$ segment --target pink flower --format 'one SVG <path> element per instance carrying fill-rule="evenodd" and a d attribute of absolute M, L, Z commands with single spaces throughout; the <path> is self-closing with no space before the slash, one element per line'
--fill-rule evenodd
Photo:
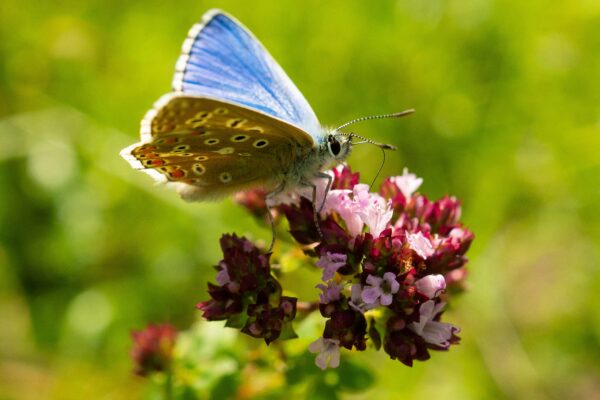
<path fill-rule="evenodd" d="M 131 354 L 135 364 L 135 373 L 141 376 L 146 376 L 154 372 L 168 370 L 171 364 L 177 333 L 176 329 L 171 324 L 159 324 L 157 325 L 151 324 L 141 331 L 132 331 L 133 346 Z"/>
<path fill-rule="evenodd" d="M 450 346 L 453 335 L 461 330 L 459 328 L 451 324 L 434 321 L 434 318 L 441 312 L 445 305 L 445 303 L 441 302 L 436 305 L 433 299 L 421 304 L 419 311 L 420 315 L 419 322 L 413 322 L 409 324 L 409 328 L 418 335 L 422 337 L 427 343 L 446 349 Z"/>
<path fill-rule="evenodd" d="M 314 342 L 310 344 L 309 349 L 310 353 L 319 353 L 316 358 L 315 364 L 324 371 L 327 367 L 334 368 L 338 368 L 340 360 L 339 345 L 339 340 L 326 338 L 321 337 Z"/>
<path fill-rule="evenodd" d="M 396 185 L 401 191 L 405 198 L 410 198 L 415 191 L 420 187 L 423 182 L 423 178 L 418 178 L 415 174 L 409 173 L 407 168 L 404 168 L 403 175 L 390 178 L 390 181 Z"/>
<path fill-rule="evenodd" d="M 331 190 L 327 197 L 325 211 L 336 211 L 344 221 L 347 229 L 351 236 L 358 236 L 362 231 L 364 223 L 360 217 L 356 212 L 356 206 L 354 201 L 348 195 L 352 192 L 349 190 Z"/>
<path fill-rule="evenodd" d="M 468 273 L 466 269 L 467 268 L 462 267 L 452 270 L 445 274 L 445 279 L 448 285 L 461 285 L 466 278 Z"/>
<path fill-rule="evenodd" d="M 371 286 L 366 288 L 362 292 L 361 296 L 363 301 L 368 304 L 375 304 L 379 303 L 383 306 L 387 306 L 392 303 L 393 295 L 398 292 L 400 286 L 396 279 L 396 275 L 391 272 L 386 272 L 382 278 L 370 274 L 365 281 Z"/>
<path fill-rule="evenodd" d="M 327 281 L 333 278 L 338 269 L 346 265 L 347 255 L 343 254 L 333 253 L 327 252 L 325 256 L 322 256 L 316 264 L 319 267 L 323 268 L 322 280 Z"/>
<path fill-rule="evenodd" d="M 444 291 L 446 287 L 445 277 L 439 274 L 435 275 L 431 274 L 433 275 L 428 275 L 416 281 L 415 285 L 418 291 L 426 296 L 430 299 L 437 297 L 440 293 Z"/>
<path fill-rule="evenodd" d="M 333 211 L 338 213 L 345 222 L 348 232 L 353 236 L 359 235 L 362 231 L 364 224 L 368 225 L 370 233 L 375 237 L 378 237 L 382 231 L 386 228 L 393 215 L 393 211 L 390 206 L 391 203 L 386 201 L 383 197 L 375 193 L 370 193 L 368 185 L 362 184 L 356 184 L 353 189 L 351 198 L 349 190 L 332 190 L 327 198 L 326 207 L 327 212 Z"/>
<path fill-rule="evenodd" d="M 320 296 L 320 303 L 325 304 L 333 302 L 339 300 L 341 292 L 345 285 L 342 284 L 337 284 L 334 282 L 329 282 L 328 285 L 320 284 L 315 287 L 322 290 L 322 294 Z"/>
<path fill-rule="evenodd" d="M 347 165 L 344 163 L 336 166 L 332 171 L 334 176 L 334 180 L 332 185 L 332 189 L 350 189 L 354 186 L 359 183 L 359 173 L 353 173 Z"/>
<path fill-rule="evenodd" d="M 430 240 L 424 236 L 421 232 L 413 233 L 406 232 L 406 238 L 409 245 L 411 249 L 415 251 L 421 258 L 426 259 L 432 255 L 433 255 L 435 251 L 432 244 Z"/>
<path fill-rule="evenodd" d="M 354 187 L 355 199 L 358 197 L 357 206 L 355 210 L 358 214 L 363 222 L 367 225 L 372 236 L 377 238 L 387 226 L 393 215 L 393 210 L 391 207 L 391 202 L 387 202 L 384 198 L 377 194 L 368 192 L 368 185 L 357 185 Z"/>

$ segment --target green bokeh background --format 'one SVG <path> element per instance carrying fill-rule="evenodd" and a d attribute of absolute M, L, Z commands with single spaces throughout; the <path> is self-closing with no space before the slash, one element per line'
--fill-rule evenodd
<path fill-rule="evenodd" d="M 600 398 L 600 61 L 600 4 L 597 0 L 519 1 L 488 0 L 312 1 L 63 1 L 5 0 L 0 4 L 0 379 L 0 399 L 134 399 L 146 391 L 144 382 L 131 376 L 129 331 L 152 321 L 170 321 L 185 330 L 198 318 L 195 303 L 206 298 L 205 287 L 220 256 L 218 237 L 232 231 L 268 241 L 271 233 L 229 200 L 210 204 L 185 204 L 174 193 L 153 185 L 149 177 L 133 170 L 117 155 L 121 148 L 137 140 L 140 119 L 155 99 L 170 89 L 173 66 L 188 28 L 211 6 L 230 11 L 257 35 L 302 91 L 324 123 L 336 125 L 358 116 L 416 108 L 418 113 L 402 120 L 366 123 L 354 128 L 361 135 L 398 145 L 399 151 L 389 154 L 382 176 L 398 175 L 406 165 L 426 181 L 420 191 L 433 199 L 451 193 L 463 200 L 463 221 L 477 235 L 470 256 L 469 290 L 454 302 L 445 319 L 462 327 L 462 344 L 410 369 L 373 350 L 350 357 L 372 369 L 377 382 L 367 391 L 346 398 L 461 399 L 506 398 L 539 399 Z M 358 146 L 348 162 L 368 181 L 374 176 L 382 155 L 375 147 Z"/>

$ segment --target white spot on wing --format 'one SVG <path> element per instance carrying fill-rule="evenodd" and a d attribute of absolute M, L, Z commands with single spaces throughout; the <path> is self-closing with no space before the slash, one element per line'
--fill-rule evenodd
<path fill-rule="evenodd" d="M 225 147 L 223 148 L 212 152 L 217 153 L 222 155 L 226 155 L 234 153 L 234 151 L 235 151 L 233 147 Z"/>

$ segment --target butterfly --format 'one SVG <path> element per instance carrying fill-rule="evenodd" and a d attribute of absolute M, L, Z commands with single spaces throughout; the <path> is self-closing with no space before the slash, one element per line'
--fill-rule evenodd
<path fill-rule="evenodd" d="M 313 188 L 313 204 L 316 197 L 315 178 L 327 179 L 326 194 L 331 186 L 331 176 L 322 172 L 328 166 L 344 161 L 355 144 L 368 142 L 392 150 L 392 145 L 379 144 L 351 133 L 342 132 L 341 128 L 364 119 L 400 116 L 412 111 L 389 115 L 360 118 L 335 129 L 323 128 L 306 100 L 283 70 L 251 32 L 234 18 L 220 10 L 210 10 L 190 30 L 183 44 L 172 83 L 173 91 L 162 96 L 146 114 L 141 123 L 141 141 L 122 150 L 121 155 L 135 168 L 146 172 L 159 182 L 165 182 L 175 186 L 182 198 L 189 201 L 213 200 L 242 191 L 261 187 L 267 189 L 269 198 L 285 191 L 306 187 Z"/>

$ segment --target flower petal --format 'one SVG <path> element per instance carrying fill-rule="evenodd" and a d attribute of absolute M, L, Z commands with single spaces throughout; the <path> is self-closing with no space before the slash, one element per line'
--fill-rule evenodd
<path fill-rule="evenodd" d="M 378 287 L 368 287 L 363 290 L 361 296 L 363 301 L 368 304 L 375 304 L 382 293 L 380 288 Z"/>
<path fill-rule="evenodd" d="M 408 243 L 412 250 L 414 250 L 421 258 L 426 259 L 432 255 L 433 255 L 435 251 L 432 244 L 430 240 L 423 235 L 422 232 L 412 233 L 406 232 L 406 238 Z"/>
<path fill-rule="evenodd" d="M 381 305 L 383 306 L 387 306 L 391 304 L 393 299 L 393 295 L 389 293 L 385 293 L 381 295 L 379 299 Z"/>
<path fill-rule="evenodd" d="M 423 178 L 419 178 L 414 174 L 409 172 L 407 168 L 404 168 L 403 175 L 390 178 L 390 181 L 394 183 L 401 191 L 405 198 L 410 198 L 415 191 L 420 187 L 423 182 Z"/>
<path fill-rule="evenodd" d="M 436 275 L 432 274 L 433 275 L 428 275 L 420 279 L 415 282 L 415 286 L 419 292 L 431 299 L 436 297 L 446 289 L 446 283 L 443 275 L 437 274 Z"/>

